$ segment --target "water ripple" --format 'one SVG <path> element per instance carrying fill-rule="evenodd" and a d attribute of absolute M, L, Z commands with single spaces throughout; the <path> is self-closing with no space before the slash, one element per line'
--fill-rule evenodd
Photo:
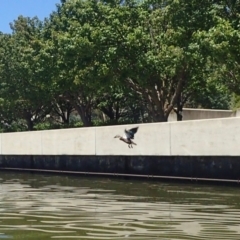
<path fill-rule="evenodd" d="M 226 188 L 202 186 L 197 186 L 132 182 L 113 180 L 93 179 L 68 177 L 44 176 L 39 175 L 0 173 L 0 238 L 29 239 L 37 239 L 41 240 L 50 238 L 61 239 L 139 239 L 169 239 L 173 240 L 186 239 L 196 240 L 217 239 L 240 239 L 240 191 L 236 188 Z"/>

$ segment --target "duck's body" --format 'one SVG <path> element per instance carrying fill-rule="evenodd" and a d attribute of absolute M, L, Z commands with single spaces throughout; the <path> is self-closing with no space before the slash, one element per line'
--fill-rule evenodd
<path fill-rule="evenodd" d="M 126 143 L 127 143 L 129 148 L 133 148 L 132 144 L 133 145 L 138 145 L 131 140 L 134 139 L 134 134 L 137 132 L 138 128 L 137 126 L 136 128 L 134 128 L 127 130 L 125 129 L 124 133 L 126 133 L 123 136 L 117 135 L 113 138 L 120 138 L 118 139 Z"/>
<path fill-rule="evenodd" d="M 126 143 L 127 143 L 129 148 L 133 148 L 132 145 L 138 145 L 135 143 L 130 139 L 123 137 L 119 135 L 116 135 L 115 138 L 120 138 L 118 139 Z"/>

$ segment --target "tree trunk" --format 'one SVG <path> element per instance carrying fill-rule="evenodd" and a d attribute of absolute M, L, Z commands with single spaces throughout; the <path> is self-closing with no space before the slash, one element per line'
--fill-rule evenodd
<path fill-rule="evenodd" d="M 88 127 L 92 125 L 91 118 L 91 109 L 92 107 L 91 100 L 89 100 L 85 98 L 80 94 L 74 95 L 67 93 L 66 92 L 65 99 L 66 99 L 70 102 L 73 107 L 78 113 L 83 123 L 84 128 L 85 127 Z"/>
<path fill-rule="evenodd" d="M 27 120 L 28 131 L 33 131 L 33 129 L 34 125 L 32 120 Z"/>
<path fill-rule="evenodd" d="M 177 110 L 176 115 L 177 113 L 177 121 L 182 121 L 183 117 L 182 114 L 182 110 L 180 111 L 181 110 Z"/>
<path fill-rule="evenodd" d="M 25 109 L 24 111 L 23 109 L 23 118 L 26 120 L 28 131 L 32 131 L 34 126 L 34 124 L 32 120 L 33 115 L 29 111 Z"/>
<path fill-rule="evenodd" d="M 148 108 L 148 119 L 152 122 L 167 122 L 168 118 L 168 114 L 165 113 L 163 109 L 156 108 L 158 109 L 155 110 L 154 108 L 150 108 L 149 110 Z"/>
<path fill-rule="evenodd" d="M 66 125 L 69 125 L 69 116 L 68 112 L 64 113 L 63 111 L 63 114 L 61 116 L 62 123 Z M 66 114 L 66 115 L 65 116 L 65 114 Z"/>
<path fill-rule="evenodd" d="M 159 99 L 154 99 L 155 101 L 150 102 L 148 105 L 148 114 L 152 122 L 167 122 L 169 114 L 167 110 L 166 112 L 160 101 L 157 100 Z"/>
<path fill-rule="evenodd" d="M 116 123 L 120 117 L 120 108 L 118 103 L 117 101 L 116 108 L 116 112 L 115 117 Z"/>
<path fill-rule="evenodd" d="M 31 118 L 33 117 L 28 114 L 26 114 L 25 119 L 27 124 L 28 130 L 29 131 L 33 131 L 34 124 Z"/>
<path fill-rule="evenodd" d="M 89 109 L 87 109 L 87 108 L 83 106 L 79 106 L 78 104 L 74 104 L 76 105 L 74 106 L 80 117 L 83 123 L 84 127 L 88 127 L 92 125 L 91 122 L 91 113 L 89 113 Z"/>
<path fill-rule="evenodd" d="M 183 108 L 183 104 L 181 100 L 182 98 L 180 93 L 177 100 L 177 110 L 175 111 L 177 115 L 177 121 L 182 121 L 183 118 L 182 114 Z"/>
<path fill-rule="evenodd" d="M 168 120 L 168 116 L 167 116 L 164 114 L 155 114 L 154 118 L 154 122 L 167 122 Z"/>
<path fill-rule="evenodd" d="M 115 115 L 114 114 L 114 110 L 113 112 L 112 106 L 108 106 L 108 108 L 102 107 L 99 108 L 100 111 L 102 111 L 102 113 L 109 117 L 110 120 L 114 120 Z"/>

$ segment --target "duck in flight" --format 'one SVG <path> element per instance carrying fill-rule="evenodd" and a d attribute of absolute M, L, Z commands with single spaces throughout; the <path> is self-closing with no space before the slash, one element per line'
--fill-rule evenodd
<path fill-rule="evenodd" d="M 133 145 L 138 145 L 131 140 L 134 139 L 134 134 L 138 131 L 138 127 L 136 127 L 128 130 L 125 129 L 124 132 L 124 135 L 123 136 L 117 135 L 113 138 L 120 138 L 118 139 L 124 142 L 127 143 L 129 148 L 133 148 L 132 144 Z"/>

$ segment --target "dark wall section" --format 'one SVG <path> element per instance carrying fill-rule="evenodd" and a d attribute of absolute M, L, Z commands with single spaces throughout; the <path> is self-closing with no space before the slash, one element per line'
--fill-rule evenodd
<path fill-rule="evenodd" d="M 0 168 L 41 169 L 48 170 L 71 171 L 95 173 L 133 174 L 148 175 L 178 177 L 199 178 L 205 178 L 228 179 L 236 180 L 240 179 L 240 157 L 232 157 L 206 156 L 202 157 L 198 156 L 71 156 L 67 155 L 55 156 L 42 156 L 33 155 L 35 156 L 12 155 L 0 155 Z"/>

